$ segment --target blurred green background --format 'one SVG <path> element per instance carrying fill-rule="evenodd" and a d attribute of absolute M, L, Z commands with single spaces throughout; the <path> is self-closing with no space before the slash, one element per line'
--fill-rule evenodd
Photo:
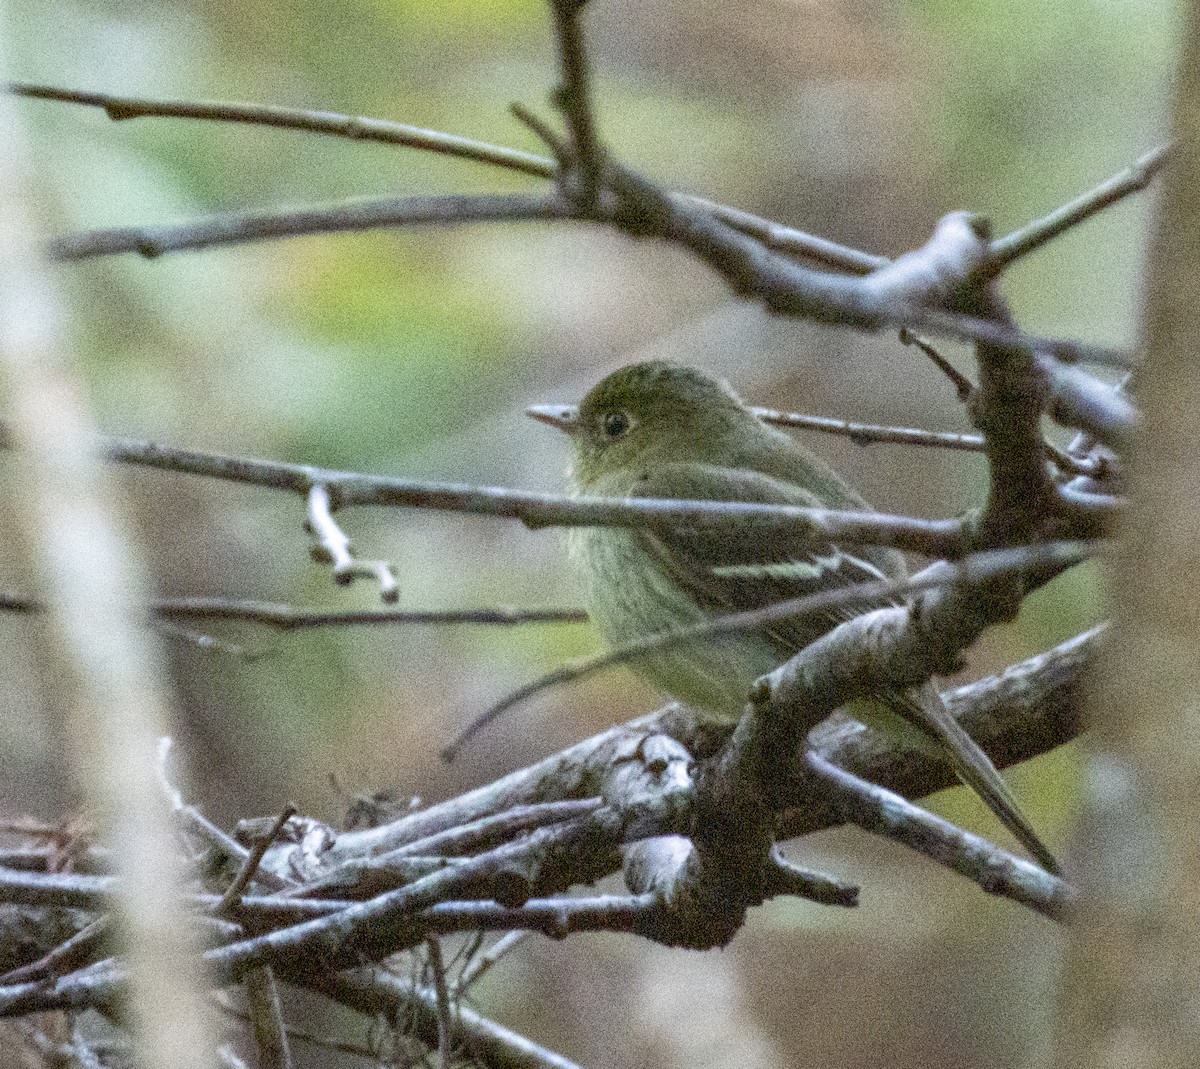
<path fill-rule="evenodd" d="M 950 387 L 925 359 L 891 339 L 778 321 L 739 301 L 685 253 L 582 226 L 524 224 L 308 238 L 143 261 L 129 257 L 62 268 L 78 351 L 105 431 L 199 448 L 410 476 L 559 489 L 565 444 L 521 415 L 532 401 L 572 400 L 613 366 L 657 355 L 690 361 L 725 375 L 751 401 L 861 420 L 967 429 Z M 1165 3 L 868 0 L 596 1 L 588 12 L 602 134 L 619 157 L 674 187 L 747 208 L 874 252 L 893 254 L 920 243 L 943 212 L 966 207 L 991 217 L 999 234 L 1050 210 L 1161 141 L 1171 68 L 1174 7 Z M 1051 925 L 887 844 L 845 830 L 794 844 L 792 857 L 864 883 L 864 906 L 850 915 L 792 902 L 757 910 L 729 951 L 695 956 L 608 936 L 525 942 L 480 991 L 489 1011 L 589 1066 L 1010 1066 L 1027 1063 L 1046 1040 L 1061 935 Z M 250 627 L 219 632 L 262 656 L 247 659 L 167 637 L 191 797 L 222 822 L 297 802 L 303 811 L 336 822 L 355 794 L 383 790 L 430 799 L 456 792 L 653 706 L 657 696 L 624 672 L 546 696 L 497 727 L 447 770 L 436 749 L 506 690 L 596 645 L 584 625 L 518 629 L 363 629 L 279 637 Z M 252 100 L 378 116 L 540 151 L 506 109 L 516 99 L 547 113 L 554 55 L 544 5 L 533 0 L 344 0 L 340 2 L 13 3 L 5 42 L 12 77 L 55 85 L 172 98 Z M 114 124 L 93 110 L 22 101 L 36 150 L 47 234 L 375 195 L 536 188 L 535 181 L 441 156 L 301 134 L 163 119 Z M 146 471 L 124 477 L 161 594 L 252 597 L 340 607 L 375 604 L 368 583 L 341 590 L 308 558 L 301 503 L 283 495 Z M 576 605 L 558 534 L 499 520 L 403 511 L 360 511 L 342 516 L 361 553 L 396 562 L 404 607 Z M 1027 329 L 1110 344 L 1136 343 L 1138 287 L 1152 196 L 1110 212 L 1011 270 L 1005 288 Z M 39 726 L 54 685 L 37 676 L 37 624 L 0 618 L 0 797 L 9 813 L 67 814 L 77 802 L 56 741 Z M 814 443 L 885 509 L 929 516 L 953 513 L 979 500 L 985 474 L 980 459 L 818 439 Z M 1101 617 L 1096 572 L 1060 579 L 974 652 L 970 674 L 983 674 L 1050 645 Z M 1014 772 L 1015 788 L 1049 841 L 1064 849 L 1071 822 L 1076 764 L 1062 751 Z M 936 800 L 941 811 L 986 833 L 1000 833 L 974 799 L 954 790 Z M 4 580 L 19 589 L 24 575 L 8 560 Z"/>

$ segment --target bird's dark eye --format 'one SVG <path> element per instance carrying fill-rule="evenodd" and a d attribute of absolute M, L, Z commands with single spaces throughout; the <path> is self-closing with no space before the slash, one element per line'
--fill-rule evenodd
<path fill-rule="evenodd" d="M 611 439 L 616 439 L 621 437 L 630 430 L 631 420 L 628 414 L 622 411 L 607 413 L 603 418 L 602 425 L 605 435 Z"/>

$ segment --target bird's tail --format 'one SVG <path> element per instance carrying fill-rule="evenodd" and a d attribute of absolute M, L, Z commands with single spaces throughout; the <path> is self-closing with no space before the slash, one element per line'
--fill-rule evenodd
<path fill-rule="evenodd" d="M 930 685 L 902 695 L 888 696 L 887 703 L 898 715 L 937 740 L 940 749 L 948 758 L 962 782 L 974 791 L 1036 861 L 1049 872 L 1058 876 L 1061 870 L 1054 856 L 1042 842 L 1017 803 L 1003 778 L 990 759 L 959 723 L 948 712 L 935 686 Z"/>

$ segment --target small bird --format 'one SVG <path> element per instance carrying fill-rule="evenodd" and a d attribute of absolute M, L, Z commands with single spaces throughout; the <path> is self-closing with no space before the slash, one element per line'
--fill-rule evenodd
<path fill-rule="evenodd" d="M 869 506 L 835 471 L 788 436 L 760 420 L 725 383 L 687 366 L 653 360 L 620 368 L 590 390 L 579 405 L 535 405 L 526 414 L 566 432 L 573 447 L 572 482 L 575 493 L 589 496 L 750 502 L 866 511 Z M 702 622 L 710 618 L 853 583 L 904 578 L 906 565 L 899 552 L 887 548 L 817 546 L 784 528 L 749 525 L 743 527 L 658 529 L 578 526 L 568 533 L 569 553 L 581 576 L 589 615 L 612 646 Z M 850 609 L 774 622 L 755 631 L 713 636 L 653 650 L 632 660 L 632 667 L 664 691 L 710 718 L 731 721 L 741 717 L 752 682 L 855 613 Z M 1038 862 L 1052 873 L 1060 871 L 988 757 L 948 713 L 933 682 L 920 688 L 851 703 L 845 711 L 860 721 L 946 759 Z"/>

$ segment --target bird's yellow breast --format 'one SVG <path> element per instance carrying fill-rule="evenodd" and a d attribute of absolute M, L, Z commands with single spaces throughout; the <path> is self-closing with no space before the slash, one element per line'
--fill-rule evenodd
<path fill-rule="evenodd" d="M 568 549 L 584 585 L 584 597 L 591 619 L 613 648 L 653 634 L 691 626 L 705 619 L 705 614 L 686 592 L 639 543 L 635 533 L 618 528 L 577 528 L 568 533 Z M 674 698 L 722 720 L 736 719 L 742 713 L 751 683 L 777 665 L 779 657 L 767 641 L 752 634 L 716 636 L 675 644 L 641 655 L 629 662 L 634 670 Z"/>

